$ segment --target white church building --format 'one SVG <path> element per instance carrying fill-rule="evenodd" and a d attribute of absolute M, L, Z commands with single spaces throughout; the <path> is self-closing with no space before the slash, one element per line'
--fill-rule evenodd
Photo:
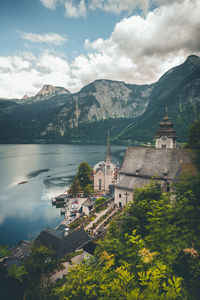
<path fill-rule="evenodd" d="M 107 150 L 105 162 L 103 161 L 98 162 L 94 167 L 93 170 L 94 190 L 99 192 L 100 191 L 108 193 L 110 189 L 109 187 L 112 185 L 116 184 L 118 181 L 118 174 L 116 166 L 112 162 L 111 155 L 111 151 L 110 142 L 109 131 L 108 133 Z"/>

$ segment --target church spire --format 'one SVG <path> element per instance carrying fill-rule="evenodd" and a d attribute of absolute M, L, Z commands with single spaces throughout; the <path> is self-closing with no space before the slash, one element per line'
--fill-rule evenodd
<path fill-rule="evenodd" d="M 108 129 L 108 134 L 107 147 L 106 162 L 111 162 L 111 154 L 110 139 L 109 131 Z"/>

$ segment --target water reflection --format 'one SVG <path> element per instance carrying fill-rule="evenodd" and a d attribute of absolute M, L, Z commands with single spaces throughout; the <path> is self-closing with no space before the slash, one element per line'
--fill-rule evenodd
<path fill-rule="evenodd" d="M 51 206 L 51 197 L 62 193 L 70 184 L 77 171 L 78 165 L 83 161 L 88 161 L 89 164 L 93 165 L 97 162 L 105 159 L 106 146 L 70 145 L 0 145 L 0 204 L 0 244 L 4 244 L 14 245 L 20 239 L 27 239 L 28 236 L 35 237 L 44 227 L 55 227 L 61 221 L 60 210 Z M 117 160 L 124 151 L 124 147 L 112 147 L 114 155 L 112 160 Z M 19 182 L 25 180 L 29 181 L 25 184 L 18 185 Z"/>
<path fill-rule="evenodd" d="M 48 172 L 50 170 L 48 169 L 42 169 L 34 171 L 33 171 L 28 174 L 27 175 L 28 178 L 33 178 L 44 172 Z"/>

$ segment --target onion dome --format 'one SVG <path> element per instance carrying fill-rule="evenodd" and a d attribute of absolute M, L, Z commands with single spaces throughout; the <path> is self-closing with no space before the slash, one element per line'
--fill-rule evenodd
<path fill-rule="evenodd" d="M 173 124 L 170 120 L 168 116 L 166 116 L 168 115 L 164 116 L 163 120 L 159 123 L 160 127 L 156 132 L 155 134 L 155 138 L 159 138 L 164 135 L 165 136 L 167 136 L 169 138 L 175 138 L 173 139 L 177 138 L 177 136 L 174 127 L 173 129 Z"/>

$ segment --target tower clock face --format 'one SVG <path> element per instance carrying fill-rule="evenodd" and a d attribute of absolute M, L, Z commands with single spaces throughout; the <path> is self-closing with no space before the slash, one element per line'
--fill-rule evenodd
<path fill-rule="evenodd" d="M 166 135 L 165 137 L 164 135 L 162 138 L 163 141 L 166 141 L 167 139 Z"/>

